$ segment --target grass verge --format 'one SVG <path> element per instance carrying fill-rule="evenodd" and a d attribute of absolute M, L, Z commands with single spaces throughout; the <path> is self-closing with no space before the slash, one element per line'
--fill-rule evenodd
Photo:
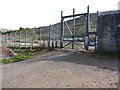
<path fill-rule="evenodd" d="M 48 49 L 41 50 L 35 49 L 29 50 L 31 49 L 11 49 L 16 53 L 18 54 L 12 58 L 0 60 L 0 64 L 6 64 L 14 62 L 16 62 L 30 58 L 31 58 L 37 55 L 42 54 L 49 51 Z"/>
<path fill-rule="evenodd" d="M 83 52 L 79 51 L 81 52 L 75 52 L 75 55 L 79 56 L 78 55 L 83 57 L 87 57 L 99 59 L 103 59 L 107 60 L 112 59 L 119 59 L 120 58 L 119 55 L 120 57 L 120 52 L 105 52 L 101 53 L 93 52 L 89 52 L 81 51 Z"/>

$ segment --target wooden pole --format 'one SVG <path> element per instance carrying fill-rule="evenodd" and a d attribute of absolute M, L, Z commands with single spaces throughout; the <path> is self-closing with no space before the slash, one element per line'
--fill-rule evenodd
<path fill-rule="evenodd" d="M 62 18 L 63 14 L 63 11 L 61 11 L 61 30 L 60 43 L 60 47 L 63 48 L 63 20 L 65 19 Z"/>
<path fill-rule="evenodd" d="M 89 25 L 90 21 L 89 23 L 90 18 L 89 11 L 89 5 L 87 8 L 87 18 L 86 31 L 86 35 L 88 38 L 89 34 L 88 36 L 89 29 Z"/>
<path fill-rule="evenodd" d="M 89 16 L 90 18 L 89 13 L 89 5 L 87 8 L 87 14 L 86 18 L 87 16 L 86 25 L 86 30 L 85 43 L 85 49 L 88 50 L 89 48 L 89 41 L 88 43 L 89 39 L 89 32 L 88 34 L 89 30 L 89 18 L 90 20 Z"/>
<path fill-rule="evenodd" d="M 74 41 L 75 31 L 75 16 L 74 18 L 75 13 L 75 9 L 73 9 L 73 26 L 74 24 L 73 29 L 73 34 L 72 39 L 73 37 L 72 45 L 72 49 L 74 49 L 75 39 Z"/>
<path fill-rule="evenodd" d="M 50 50 L 51 38 L 51 25 L 50 23 L 49 30 L 49 38 L 48 47 Z"/>

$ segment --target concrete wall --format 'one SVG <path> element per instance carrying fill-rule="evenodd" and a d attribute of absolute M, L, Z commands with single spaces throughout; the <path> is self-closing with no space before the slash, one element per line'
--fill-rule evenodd
<path fill-rule="evenodd" d="M 120 11 L 116 10 L 118 11 L 114 11 L 102 12 L 98 13 L 97 24 L 97 30 L 98 38 L 97 51 L 101 52 L 106 51 L 104 52 L 116 51 L 114 52 L 120 51 Z"/>

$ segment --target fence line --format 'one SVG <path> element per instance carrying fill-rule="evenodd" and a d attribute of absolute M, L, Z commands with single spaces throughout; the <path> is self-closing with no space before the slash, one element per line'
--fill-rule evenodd
<path fill-rule="evenodd" d="M 24 48 L 31 49 L 38 48 L 36 49 L 49 48 L 55 48 L 60 47 L 62 48 L 68 46 L 69 49 L 69 45 L 73 49 L 79 46 L 79 47 L 83 47 L 87 50 L 89 49 L 90 43 L 90 42 L 92 43 L 91 46 L 96 46 L 96 34 L 97 36 L 95 26 L 96 25 L 95 22 L 97 20 L 90 21 L 90 20 L 89 5 L 87 8 L 87 13 L 75 14 L 75 9 L 73 9 L 73 15 L 63 16 L 63 11 L 61 11 L 61 23 L 56 24 L 43 27 L 40 26 L 39 28 L 31 28 L 33 29 L 25 28 L 27 29 L 20 28 L 20 30 L 13 31 L 7 32 L 3 32 L 2 35 L 2 45 L 7 47 L 14 48 L 20 48 L 18 49 Z M 72 22 L 71 20 L 67 21 L 63 19 L 70 18 L 72 17 L 73 18 Z M 93 24 L 91 28 L 90 26 L 90 23 Z M 80 21 L 80 22 L 77 21 L 81 20 Z M 79 16 L 80 18 L 77 17 Z"/>
<path fill-rule="evenodd" d="M 56 28 L 50 24 L 50 26 L 35 28 L 22 30 L 12 31 L 7 32 L 3 33 L 2 32 L 1 38 L 2 36 L 1 44 L 4 46 L 11 48 L 19 48 L 17 49 L 26 48 L 33 49 L 38 48 L 36 49 L 40 48 L 38 49 L 46 48 L 50 49 L 51 48 L 59 47 L 59 43 L 57 43 L 61 40 L 59 40 L 60 36 L 59 38 L 60 34 L 59 36 L 60 32 L 60 29 L 58 28 Z M 56 34 L 54 31 L 54 30 L 59 30 L 55 32 L 57 32 Z"/>

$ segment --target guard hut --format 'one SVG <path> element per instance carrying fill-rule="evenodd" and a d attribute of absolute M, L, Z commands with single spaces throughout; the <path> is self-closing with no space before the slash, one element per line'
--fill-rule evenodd
<path fill-rule="evenodd" d="M 98 11 L 97 24 L 97 33 L 98 37 L 97 50 L 99 52 L 109 52 L 113 51 L 115 52 L 120 51 L 120 10 L 115 10 L 115 11 L 99 12 Z"/>

